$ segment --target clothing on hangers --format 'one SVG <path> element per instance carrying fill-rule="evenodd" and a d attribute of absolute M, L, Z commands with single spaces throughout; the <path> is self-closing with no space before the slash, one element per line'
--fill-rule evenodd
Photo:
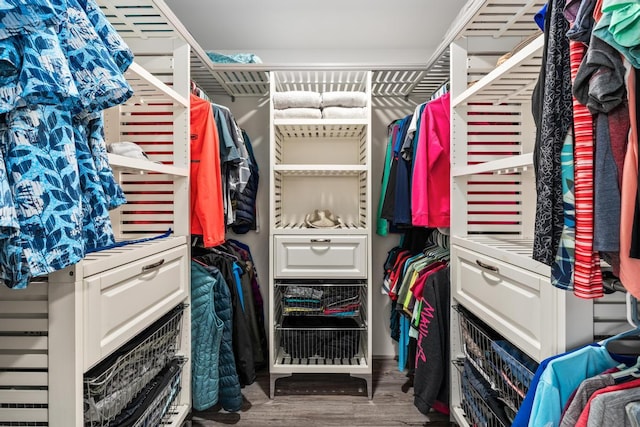
<path fill-rule="evenodd" d="M 212 110 L 209 102 L 191 94 L 190 122 L 191 128 L 191 157 L 190 178 L 191 234 L 203 236 L 203 244 L 208 247 L 215 246 L 225 241 L 225 225 L 221 177 L 222 173 L 220 164 L 218 136 Z"/>

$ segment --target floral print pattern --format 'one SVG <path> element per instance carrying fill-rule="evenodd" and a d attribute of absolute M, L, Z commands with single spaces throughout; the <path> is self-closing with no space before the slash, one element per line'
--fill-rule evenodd
<path fill-rule="evenodd" d="M 24 288 L 33 277 L 42 276 L 78 262 L 90 251 L 113 245 L 115 240 L 108 211 L 126 202 L 124 194 L 114 177 L 107 158 L 102 115 L 103 110 L 126 101 L 133 93 L 123 74 L 133 59 L 132 53 L 104 16 L 93 0 L 61 0 L 51 3 L 47 0 L 0 0 L 0 214 L 0 281 L 13 288 Z"/>

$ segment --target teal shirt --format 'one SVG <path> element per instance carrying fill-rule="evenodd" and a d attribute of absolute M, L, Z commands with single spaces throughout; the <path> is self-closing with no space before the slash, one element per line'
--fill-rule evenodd
<path fill-rule="evenodd" d="M 386 150 L 382 180 L 380 197 L 377 212 L 376 233 L 381 236 L 387 236 L 389 231 L 389 221 L 381 217 L 386 192 L 388 184 L 392 160 L 392 148 L 394 139 L 398 129 L 398 125 L 394 124 L 392 129 L 389 133 L 389 137 Z"/>
<path fill-rule="evenodd" d="M 543 372 L 536 389 L 529 423 L 529 427 L 555 427 L 559 425 L 564 407 L 569 397 L 584 379 L 597 375 L 610 368 L 617 367 L 618 363 L 613 359 L 605 347 L 599 346 L 587 346 L 552 360 Z"/>

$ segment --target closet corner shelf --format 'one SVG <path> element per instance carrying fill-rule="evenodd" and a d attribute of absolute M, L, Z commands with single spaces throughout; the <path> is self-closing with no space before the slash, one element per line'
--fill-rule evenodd
<path fill-rule="evenodd" d="M 123 172 L 138 173 L 152 172 L 168 174 L 169 175 L 187 177 L 189 174 L 189 170 L 185 168 L 179 168 L 174 166 L 157 163 L 147 160 L 128 157 L 110 153 L 108 153 L 108 157 L 109 163 L 114 170 Z"/>
<path fill-rule="evenodd" d="M 168 102 L 177 103 L 186 108 L 189 108 L 189 101 L 134 61 L 129 67 L 125 73 L 127 81 L 131 86 L 134 91 L 132 100 L 137 103 L 164 103 Z"/>
<path fill-rule="evenodd" d="M 452 244 L 463 247 L 494 258 L 509 264 L 514 265 L 546 277 L 550 277 L 550 267 L 533 259 L 532 255 L 533 239 L 529 239 L 516 236 L 504 235 L 505 236 L 491 235 L 473 235 L 462 237 L 453 235 L 451 241 Z"/>
<path fill-rule="evenodd" d="M 497 174 L 508 174 L 512 173 L 525 172 L 532 168 L 533 164 L 533 153 L 527 153 L 519 155 L 488 162 L 473 165 L 456 167 L 452 168 L 452 176 L 454 177 L 467 176 L 475 174 L 490 172 Z"/>
<path fill-rule="evenodd" d="M 539 74 L 542 50 L 544 43 L 544 35 L 542 34 L 477 82 L 452 101 L 452 108 L 465 103 L 478 102 L 498 104 L 513 102 L 530 101 L 532 92 Z"/>
<path fill-rule="evenodd" d="M 330 165 L 308 164 L 282 165 L 274 165 L 274 171 L 280 172 L 284 175 L 291 176 L 342 176 L 357 175 L 368 170 L 367 165 Z"/>

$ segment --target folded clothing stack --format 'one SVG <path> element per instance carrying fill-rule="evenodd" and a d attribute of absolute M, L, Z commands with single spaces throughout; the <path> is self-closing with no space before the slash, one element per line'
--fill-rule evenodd
<path fill-rule="evenodd" d="M 311 91 L 288 91 L 284 92 L 277 92 L 273 94 L 274 118 L 286 119 L 291 118 L 316 119 L 322 118 L 322 114 L 320 109 L 321 105 L 321 97 L 320 93 Z"/>
<path fill-rule="evenodd" d="M 290 315 L 299 314 L 297 315 L 310 314 L 321 314 L 323 310 L 322 300 L 323 294 L 322 290 L 315 289 L 310 287 L 298 286 L 289 286 L 283 296 L 284 313 Z"/>
<path fill-rule="evenodd" d="M 368 98 L 366 92 L 350 91 L 333 91 L 321 93 L 310 91 L 287 91 L 274 93 L 272 99 L 274 110 L 274 118 L 281 119 L 318 119 L 322 118 L 329 119 L 359 119 L 366 118 L 367 114 L 366 104 Z"/>
<path fill-rule="evenodd" d="M 322 113 L 322 117 L 326 119 L 357 119 L 366 118 L 367 93 L 363 92 L 341 91 L 323 92 L 321 101 Z"/>
<path fill-rule="evenodd" d="M 330 295 L 326 295 L 322 298 L 323 312 L 325 315 L 340 316 L 355 316 L 358 312 L 360 302 L 359 300 L 358 289 L 346 288 Z"/>

